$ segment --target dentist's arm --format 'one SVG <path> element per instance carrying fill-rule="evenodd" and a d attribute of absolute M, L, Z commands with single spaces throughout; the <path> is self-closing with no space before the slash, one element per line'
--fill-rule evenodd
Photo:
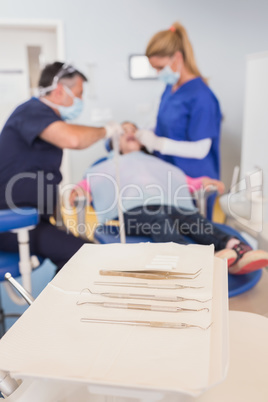
<path fill-rule="evenodd" d="M 159 137 L 155 135 L 156 134 L 149 130 L 137 130 L 136 135 L 137 139 L 147 148 L 149 152 L 157 151 L 164 155 L 170 155 L 188 158 L 202 159 L 206 157 L 210 150 L 212 141 L 211 138 L 206 138 L 201 140 L 195 141 L 178 141 L 163 137 Z"/>
<path fill-rule="evenodd" d="M 61 121 L 56 121 L 48 126 L 40 135 L 41 139 L 54 145 L 60 148 L 79 149 L 84 149 L 90 146 L 96 142 L 103 138 L 109 138 L 113 137 L 122 133 L 122 129 L 121 125 L 113 122 L 109 123 L 104 127 L 92 127 L 80 125 L 71 124 Z"/>

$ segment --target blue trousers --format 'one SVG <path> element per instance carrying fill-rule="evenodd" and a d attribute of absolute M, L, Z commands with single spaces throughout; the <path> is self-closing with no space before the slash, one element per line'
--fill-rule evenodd
<path fill-rule="evenodd" d="M 69 233 L 69 234 L 53 225 L 45 218 L 41 218 L 39 223 L 33 230 L 29 231 L 30 243 L 30 251 L 32 255 L 36 255 L 44 258 L 48 258 L 56 265 L 58 270 L 73 256 L 86 241 Z M 8 252 L 18 252 L 17 235 L 9 232 L 7 233 L 0 233 L 0 250 Z"/>
<path fill-rule="evenodd" d="M 175 242 L 181 244 L 187 244 L 191 242 L 186 237 L 191 239 L 196 243 L 204 245 L 214 244 L 216 251 L 225 248 L 227 243 L 233 236 L 228 235 L 218 228 L 210 221 L 201 216 L 198 212 L 178 209 L 176 207 L 164 205 L 151 205 L 138 207 L 124 213 L 124 219 L 126 234 L 132 236 L 146 236 L 151 237 L 154 242 Z"/>

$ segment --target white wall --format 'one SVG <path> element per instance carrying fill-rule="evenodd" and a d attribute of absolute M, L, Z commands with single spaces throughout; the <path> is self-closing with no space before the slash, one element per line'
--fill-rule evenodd
<path fill-rule="evenodd" d="M 244 111 L 245 111 L 243 126 L 243 135 L 241 161 L 241 167 L 242 175 L 259 167 L 264 171 L 262 176 L 264 196 L 267 198 L 268 194 L 268 163 L 267 152 L 265 148 L 265 141 L 267 144 L 268 124 L 268 52 L 264 53 L 259 53 L 249 56 L 247 61 L 246 78 L 246 87 Z"/>
<path fill-rule="evenodd" d="M 155 114 L 162 88 L 161 83 L 153 81 L 143 82 L 129 80 L 127 74 L 127 58 L 130 53 L 143 53 L 148 40 L 156 31 L 168 28 L 176 19 L 186 26 L 193 44 L 199 66 L 204 75 L 210 78 L 210 84 L 220 101 L 224 117 L 222 132 L 222 166 L 223 178 L 227 185 L 230 181 L 233 166 L 240 162 L 240 155 L 245 83 L 246 54 L 268 50 L 268 25 L 267 21 L 268 9 L 268 0 L 227 0 L 223 1 L 207 0 L 114 0 L 48 0 L 44 1 L 28 0 L 16 0 L 8 1 L 0 0 L 1 18 L 26 18 L 63 19 L 67 59 L 86 71 L 87 62 L 95 64 L 95 98 L 88 99 L 85 112 L 80 122 L 92 123 L 91 113 L 93 109 L 110 109 L 113 118 L 119 121 L 130 119 L 141 125 L 154 124 Z M 88 151 L 74 152 L 71 159 L 74 180 L 79 179 L 84 167 L 96 156 L 104 152 L 102 146 L 98 144 Z"/>

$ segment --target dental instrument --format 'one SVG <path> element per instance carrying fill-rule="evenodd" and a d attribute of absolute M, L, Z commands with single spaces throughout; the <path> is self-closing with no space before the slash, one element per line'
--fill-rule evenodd
<path fill-rule="evenodd" d="M 209 329 L 212 324 L 212 322 L 206 327 L 202 327 L 198 325 L 189 324 L 185 323 L 173 323 L 169 322 L 147 321 L 136 321 L 114 320 L 97 319 L 85 318 L 81 318 L 81 322 L 93 323 L 116 324 L 129 325 L 150 327 L 159 328 L 179 329 L 198 328 L 204 330 L 205 330 Z"/>
<path fill-rule="evenodd" d="M 88 288 L 86 288 L 81 291 L 81 295 L 84 291 L 88 291 L 90 294 L 97 295 L 98 295 L 109 298 L 130 299 L 147 300 L 164 301 L 171 302 L 190 301 L 194 301 L 202 303 L 208 302 L 208 301 L 212 300 L 211 298 L 206 300 L 201 300 L 192 298 L 188 298 L 177 296 L 159 296 L 151 294 L 133 294 L 122 293 L 100 292 L 93 292 Z"/>
<path fill-rule="evenodd" d="M 174 307 L 155 305 L 140 304 L 124 303 L 102 302 L 91 302 L 87 301 L 83 302 L 77 301 L 76 305 L 84 305 L 86 304 L 95 305 L 106 308 L 132 309 L 137 310 L 146 310 L 150 311 L 167 312 L 175 313 L 180 312 L 196 312 L 205 311 L 209 312 L 208 308 L 195 309 L 191 309 L 178 307 Z"/>
<path fill-rule="evenodd" d="M 200 274 L 201 270 L 201 269 L 194 273 L 185 273 L 166 271 L 149 270 L 137 271 L 127 271 L 105 270 L 101 270 L 99 271 L 100 275 L 107 276 L 114 276 L 131 277 L 145 279 L 194 279 Z"/>
<path fill-rule="evenodd" d="M 177 284 L 167 284 L 163 285 L 159 284 L 157 285 L 149 283 L 125 282 L 111 282 L 99 281 L 95 281 L 94 284 L 97 285 L 106 286 L 127 287 L 143 288 L 158 289 L 174 290 L 183 289 L 201 289 L 204 287 L 202 286 L 196 287 L 192 286 Z"/>

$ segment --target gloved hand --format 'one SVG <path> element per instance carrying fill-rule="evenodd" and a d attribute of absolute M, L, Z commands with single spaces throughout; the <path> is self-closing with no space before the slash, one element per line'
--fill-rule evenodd
<path fill-rule="evenodd" d="M 124 131 L 121 125 L 117 123 L 112 121 L 113 122 L 109 122 L 105 127 L 106 133 L 106 137 L 107 139 L 114 138 L 119 138 L 124 132 Z"/>
<path fill-rule="evenodd" d="M 164 144 L 164 137 L 158 137 L 153 131 L 145 129 L 140 129 L 142 130 L 137 130 L 135 134 L 139 142 L 146 147 L 149 152 L 157 151 L 161 152 L 163 148 Z"/>

